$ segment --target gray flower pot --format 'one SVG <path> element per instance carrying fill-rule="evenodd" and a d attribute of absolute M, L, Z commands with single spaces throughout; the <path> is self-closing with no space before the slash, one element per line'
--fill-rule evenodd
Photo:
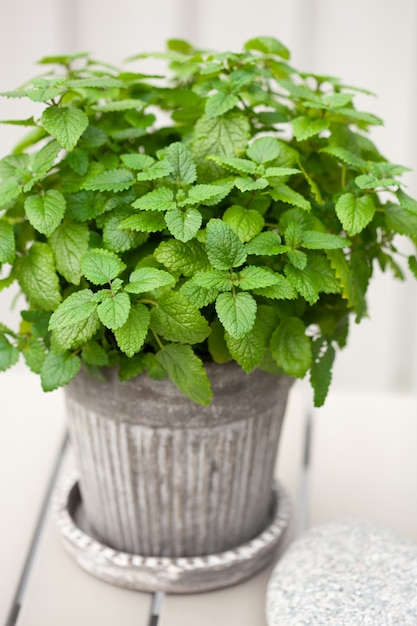
<path fill-rule="evenodd" d="M 93 379 L 81 372 L 66 388 L 70 433 L 80 474 L 80 488 L 86 515 L 95 534 L 102 542 L 120 551 L 147 556 L 195 556 L 223 552 L 246 542 L 259 534 L 267 525 L 270 513 L 275 456 L 291 378 L 273 376 L 258 370 L 248 376 L 234 363 L 223 365 L 209 364 L 207 368 L 215 398 L 210 406 L 202 407 L 185 398 L 169 380 L 156 381 L 143 374 L 125 383 L 118 382 L 116 370 L 109 370 L 107 382 Z"/>

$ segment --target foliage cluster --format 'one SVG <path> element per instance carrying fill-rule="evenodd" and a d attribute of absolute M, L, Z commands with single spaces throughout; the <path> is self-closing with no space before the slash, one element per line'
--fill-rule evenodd
<path fill-rule="evenodd" d="M 18 333 L 0 323 L 0 371 L 14 364 L 22 352 L 29 368 L 40 375 L 45 392 L 67 384 L 83 364 L 93 372 L 116 365 L 123 381 L 145 370 L 154 378 L 170 377 L 184 393 L 200 404 L 209 404 L 212 395 L 202 362 L 234 360 L 248 373 L 257 368 L 302 378 L 309 372 L 317 406 L 325 402 L 336 348 L 345 346 L 350 316 L 360 321 L 366 313 L 366 292 L 375 264 L 401 278 L 394 238 L 397 233 L 417 242 L 417 202 L 403 191 L 399 178 L 406 168 L 386 161 L 369 137 L 369 128 L 382 122 L 375 115 L 357 110 L 353 101 L 356 90 L 329 76 L 307 75 L 291 67 L 288 50 L 274 38 L 260 37 L 246 43 L 242 52 L 211 53 L 197 50 L 185 41 L 170 40 L 165 53 L 140 56 L 122 70 L 96 61 L 86 54 L 45 58 L 39 63 L 52 67 L 20 89 L 1 95 L 45 104 L 40 118 L 7 121 L 29 127 L 30 132 L 12 153 L 0 161 L 0 262 L 3 266 L 2 289 L 17 281 L 28 302 Z M 157 59 L 167 67 L 161 75 L 146 75 L 136 69 L 143 57 Z M 410 269 L 416 274 L 416 257 L 409 257 Z"/>

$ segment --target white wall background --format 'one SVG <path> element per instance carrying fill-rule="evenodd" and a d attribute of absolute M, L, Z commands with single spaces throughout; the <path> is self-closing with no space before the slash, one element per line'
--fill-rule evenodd
<path fill-rule="evenodd" d="M 228 49 L 239 48 L 246 39 L 261 34 L 279 37 L 292 51 L 294 64 L 308 70 L 340 76 L 344 81 L 374 91 L 379 97 L 358 103 L 385 119 L 385 127 L 376 130 L 375 138 L 388 157 L 417 171 L 417 123 L 416 108 L 417 86 L 417 4 L 414 0 L 313 0 L 187 0 L 120 0 L 116 3 L 103 0 L 16 0 L 9 2 L 2 0 L 0 7 L 0 90 L 12 89 L 36 72 L 35 61 L 44 55 L 86 50 L 103 59 L 117 62 L 139 51 L 161 49 L 168 37 L 183 37 L 202 47 Z M 370 297 L 370 320 L 365 320 L 359 328 L 353 325 L 349 347 L 338 356 L 332 390 L 416 392 L 417 388 L 417 285 L 411 278 L 400 284 L 393 283 L 390 276 L 377 276 L 372 285 Z M 6 154 L 20 134 L 17 128 L 0 125 L 0 156 Z M 20 113 L 24 118 L 26 103 L 0 98 L 0 120 Z M 17 316 L 7 308 L 13 289 L 0 293 L 0 317 L 13 324 Z M 408 177 L 410 192 L 417 193 L 417 180 L 414 174 Z"/>

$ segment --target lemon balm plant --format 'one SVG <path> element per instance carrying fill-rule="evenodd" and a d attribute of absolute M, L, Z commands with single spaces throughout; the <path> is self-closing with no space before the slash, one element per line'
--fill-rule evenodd
<path fill-rule="evenodd" d="M 324 403 L 336 349 L 345 346 L 351 316 L 358 321 L 366 314 L 366 291 L 375 266 L 403 275 L 397 261 L 396 234 L 417 240 L 417 202 L 403 191 L 399 178 L 407 168 L 388 162 L 369 138 L 368 129 L 382 121 L 354 107 L 355 89 L 327 76 L 307 75 L 290 66 L 288 50 L 276 39 L 261 37 L 246 43 L 242 52 L 214 53 L 197 50 L 184 41 L 171 40 L 166 53 L 139 57 L 121 70 L 91 59 L 87 54 L 45 58 L 40 64 L 52 68 L 17 90 L 1 95 L 44 103 L 43 113 L 25 120 L 8 121 L 28 127 L 30 132 L 10 155 L 0 161 L 0 263 L 4 265 L 1 288 L 17 281 L 29 305 L 21 312 L 22 322 L 17 333 L 0 323 L 0 371 L 13 365 L 21 352 L 29 368 L 41 376 L 43 390 L 48 391 L 68 383 L 83 366 L 98 376 L 104 367 L 117 366 L 122 381 L 146 371 L 153 379 L 168 377 L 195 403 L 210 404 L 211 390 L 203 363 L 236 361 L 248 373 L 255 369 L 302 378 L 309 372 L 317 406 Z M 137 69 L 138 58 L 151 56 L 168 65 L 162 75 L 147 75 Z M 415 274 L 417 265 L 414 255 L 408 261 Z"/>

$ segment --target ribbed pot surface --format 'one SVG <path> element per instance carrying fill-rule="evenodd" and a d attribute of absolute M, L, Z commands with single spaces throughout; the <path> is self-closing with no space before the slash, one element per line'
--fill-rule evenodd
<path fill-rule="evenodd" d="M 207 369 L 215 397 L 209 407 L 202 407 L 185 398 L 169 380 L 155 381 L 144 375 L 120 384 L 115 370 L 109 370 L 107 382 L 92 379 L 82 372 L 66 388 L 70 432 L 80 473 L 80 487 L 87 517 L 99 539 L 115 549 L 146 556 L 189 556 L 216 553 L 238 546 L 259 534 L 267 525 L 271 501 L 273 472 L 277 445 L 288 392 L 293 379 L 273 376 L 258 370 L 248 376 L 234 363 L 223 365 L 209 364 Z"/>

